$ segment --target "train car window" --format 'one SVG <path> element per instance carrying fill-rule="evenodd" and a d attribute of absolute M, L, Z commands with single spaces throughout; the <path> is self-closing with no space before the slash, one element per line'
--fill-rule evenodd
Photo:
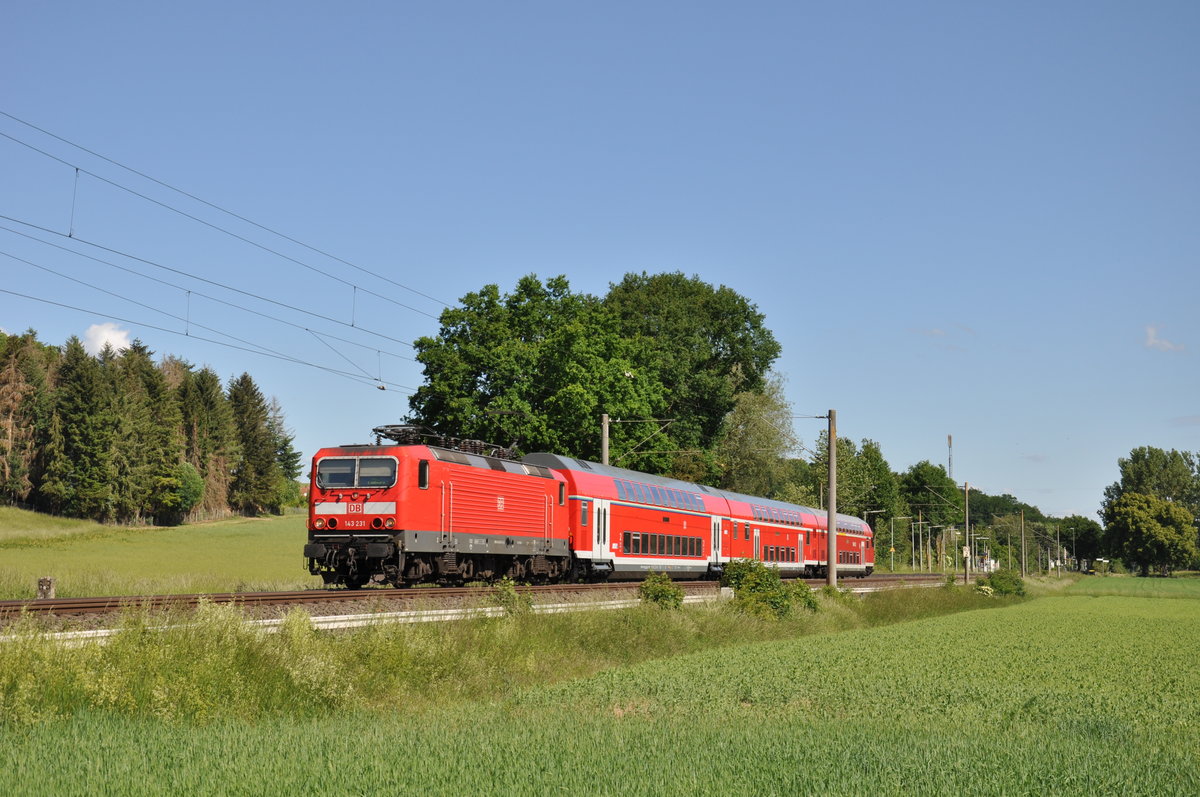
<path fill-rule="evenodd" d="M 749 522 L 744 522 L 743 525 L 744 533 L 744 537 L 748 542 L 751 538 L 751 531 Z"/>
<path fill-rule="evenodd" d="M 561 482 L 560 481 L 558 488 L 558 502 L 559 506 L 563 506 L 566 502 L 566 484 Z"/>
<path fill-rule="evenodd" d="M 631 553 L 631 532 L 625 531 L 622 536 L 622 553 L 627 554 Z"/>
<path fill-rule="evenodd" d="M 354 486 L 357 460 L 353 458 L 345 458 L 341 459 L 323 459 L 318 462 L 316 482 L 319 488 L 348 488 Z"/>
<path fill-rule="evenodd" d="M 624 486 L 624 482 L 620 480 L 615 480 L 615 485 L 618 497 L 621 501 L 626 499 L 626 495 Z"/>
<path fill-rule="evenodd" d="M 429 485 L 430 465 L 429 460 L 420 460 L 418 466 L 418 487 L 421 489 L 428 489 Z"/>
<path fill-rule="evenodd" d="M 580 503 L 580 526 L 589 526 L 590 502 L 583 499 Z"/>

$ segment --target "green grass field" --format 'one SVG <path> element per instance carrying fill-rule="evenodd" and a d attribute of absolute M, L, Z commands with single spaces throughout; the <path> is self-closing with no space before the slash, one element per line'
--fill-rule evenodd
<path fill-rule="evenodd" d="M 509 618 L 433 628 L 382 627 L 338 635 L 310 632 L 300 614 L 280 636 L 262 636 L 217 607 L 194 627 L 162 634 L 135 623 L 114 647 L 54 651 L 32 636 L 1 652 L 0 764 L 16 794 L 401 794 L 785 794 L 1200 794 L 1200 600 L 1060 595 L 988 609 L 929 616 L 981 604 L 962 590 L 919 590 L 858 603 L 832 602 L 786 630 L 797 638 L 752 643 L 751 622 L 714 608 Z M 891 599 L 924 619 L 870 628 L 871 617 L 903 615 L 878 608 Z"/>
<path fill-rule="evenodd" d="M 1096 597 L 1105 596 L 1155 597 L 1160 598 L 1200 598 L 1200 574 L 1192 573 L 1184 573 L 1171 578 L 1123 576 L 1084 576 L 1075 581 L 1068 589 L 1071 594 L 1088 595 Z"/>
<path fill-rule="evenodd" d="M 0 599 L 34 598 L 38 577 L 54 576 L 58 596 L 177 594 L 306 588 L 321 583 L 305 571 L 301 554 L 305 538 L 305 516 L 297 514 L 268 518 L 240 518 L 168 528 L 107 526 L 86 521 L 56 518 L 6 507 L 0 509 Z"/>

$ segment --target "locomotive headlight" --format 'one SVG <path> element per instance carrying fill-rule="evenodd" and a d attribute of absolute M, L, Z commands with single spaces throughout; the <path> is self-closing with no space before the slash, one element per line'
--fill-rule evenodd
<path fill-rule="evenodd" d="M 395 520 L 392 516 L 385 519 L 384 524 L 387 529 L 392 529 L 395 525 Z"/>
<path fill-rule="evenodd" d="M 319 529 L 324 528 L 325 524 L 325 518 L 316 518 L 314 521 L 314 528 Z"/>

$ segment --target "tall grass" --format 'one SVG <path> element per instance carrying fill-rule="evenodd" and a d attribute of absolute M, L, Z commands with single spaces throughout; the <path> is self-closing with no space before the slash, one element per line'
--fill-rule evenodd
<path fill-rule="evenodd" d="M 276 641 L 255 637 L 217 609 L 177 637 L 131 628 L 125 651 L 76 669 L 94 672 L 87 686 L 111 703 L 88 703 L 63 720 L 0 725 L 0 768 L 12 793 L 207 794 L 536 794 L 766 794 L 828 792 L 837 794 L 1194 794 L 1200 791 L 1200 725 L 1199 618 L 1186 601 L 1069 597 L 1030 601 L 999 611 L 959 613 L 890 626 L 687 653 L 690 632 L 738 635 L 752 622 L 720 611 L 664 612 L 651 608 L 610 615 L 573 615 L 578 630 L 555 629 L 572 640 L 549 645 L 526 617 L 462 624 L 450 649 L 433 629 L 373 629 L 341 636 L 314 634 L 296 619 Z M 199 691 L 191 705 L 206 712 L 148 711 L 122 705 L 128 691 L 154 706 L 154 683 L 161 690 Z M 118 662 L 142 660 L 169 677 L 122 684 Z M 577 655 L 556 659 L 553 646 L 585 647 L 601 669 L 584 678 Z M 250 671 L 272 670 L 282 688 L 253 686 Z M 227 700 L 257 705 L 256 717 L 220 709 Z M 146 650 L 152 639 L 173 639 L 170 647 Z M 52 678 L 43 688 L 65 689 Z"/>
<path fill-rule="evenodd" d="M 587 611 L 547 615 L 516 613 L 505 617 L 452 623 L 382 624 L 338 634 L 312 630 L 306 614 L 298 610 L 289 615 L 281 633 L 273 634 L 247 624 L 233 607 L 206 605 L 193 613 L 149 614 L 134 610 L 125 615 L 121 631 L 109 644 L 66 648 L 40 634 L 32 617 L 9 631 L 17 640 L 0 646 L 0 722 L 33 722 L 98 710 L 205 722 L 217 717 L 255 718 L 278 714 L 305 716 L 331 711 L 372 710 L 403 703 L 412 711 L 477 699 L 481 694 L 500 698 L 533 686 L 549 684 L 642 662 L 738 644 L 782 639 L 874 625 L 977 607 L 987 601 L 962 590 L 915 590 L 910 593 L 826 600 L 820 612 L 801 613 L 786 621 L 762 619 L 713 605 L 690 606 L 667 613 L 652 605 L 626 611 Z"/>

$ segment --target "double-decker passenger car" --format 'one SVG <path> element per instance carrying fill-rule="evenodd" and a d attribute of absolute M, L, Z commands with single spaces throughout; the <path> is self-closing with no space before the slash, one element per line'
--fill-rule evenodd
<path fill-rule="evenodd" d="M 657 570 L 678 577 L 714 577 L 734 558 L 756 559 L 778 567 L 784 577 L 818 576 L 826 573 L 827 514 L 818 510 L 552 454 L 530 454 L 518 462 L 476 441 L 438 440 L 431 444 L 413 427 L 377 427 L 377 444 L 320 449 L 313 459 L 308 542 L 304 552 L 310 571 L 321 574 L 326 583 L 341 583 L 354 588 L 369 582 L 394 584 L 510 577 L 533 580 L 632 578 Z M 865 577 L 874 569 L 872 530 L 858 518 L 837 515 L 837 568 L 840 573 Z M 395 440 L 395 445 L 380 443 L 382 436 Z"/>
<path fill-rule="evenodd" d="M 827 513 L 819 510 L 557 455 L 540 453 L 525 456 L 522 461 L 541 465 L 563 476 L 568 482 L 572 549 L 577 570 L 598 575 L 643 575 L 649 571 L 700 577 L 717 574 L 732 559 L 756 559 L 778 567 L 783 577 L 814 577 L 826 574 Z M 873 533 L 864 521 L 841 513 L 837 517 L 838 572 L 863 577 L 874 571 Z"/>

